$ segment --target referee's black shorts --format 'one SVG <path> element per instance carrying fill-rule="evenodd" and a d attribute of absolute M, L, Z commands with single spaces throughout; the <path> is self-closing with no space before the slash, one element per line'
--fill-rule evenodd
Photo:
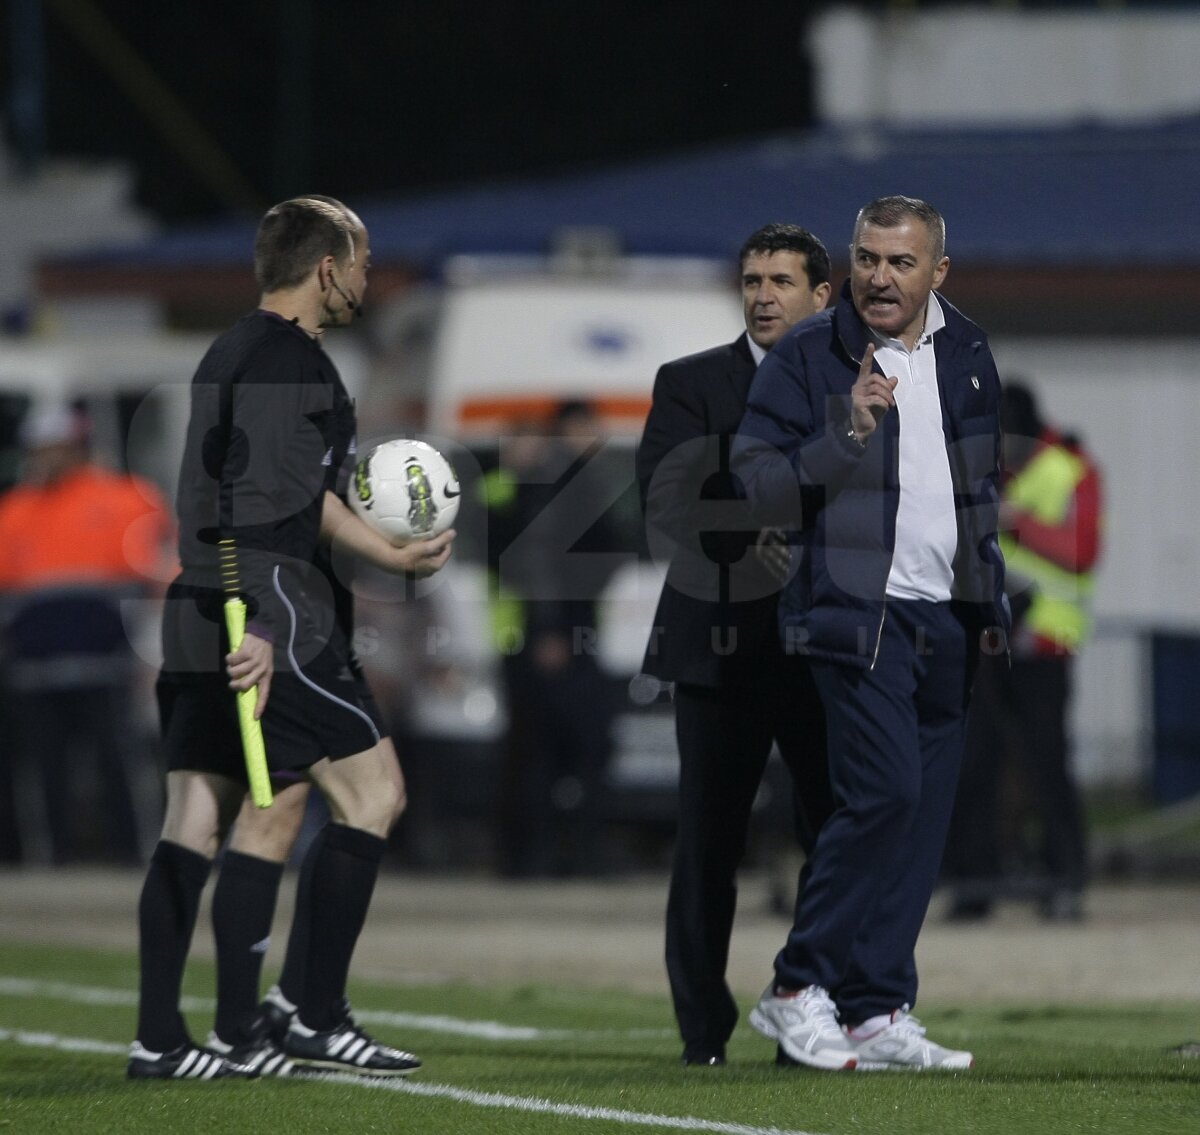
<path fill-rule="evenodd" d="M 229 648 L 224 626 L 223 597 L 210 590 L 172 586 L 164 613 L 164 663 L 156 689 L 167 769 L 210 772 L 245 781 L 246 775 L 234 693 L 229 687 L 223 659 Z M 302 770 L 324 758 L 338 759 L 371 749 L 388 731 L 343 629 L 334 622 L 319 642 L 297 642 L 293 637 L 275 644 L 275 668 L 262 724 L 268 767 L 272 773 Z"/>

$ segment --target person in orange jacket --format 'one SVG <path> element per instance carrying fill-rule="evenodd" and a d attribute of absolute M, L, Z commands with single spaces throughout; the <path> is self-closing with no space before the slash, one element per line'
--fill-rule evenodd
<path fill-rule="evenodd" d="M 23 479 L 0 499 L 0 629 L 6 661 L 4 681 L 14 736 L 10 753 L 17 856 L 66 863 L 94 853 L 122 862 L 141 862 L 144 828 L 152 826 L 137 805 L 139 779 L 149 780 L 149 752 L 140 744 L 129 714 L 137 664 L 122 611 L 122 601 L 144 597 L 158 586 L 164 572 L 171 524 L 168 506 L 156 487 L 144 479 L 106 469 L 91 459 L 89 422 L 81 411 L 57 407 L 33 410 L 22 425 Z M 94 773 L 79 759 L 91 754 Z"/>

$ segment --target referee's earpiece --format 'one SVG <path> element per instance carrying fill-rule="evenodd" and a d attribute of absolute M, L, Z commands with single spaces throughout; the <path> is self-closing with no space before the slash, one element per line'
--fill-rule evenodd
<path fill-rule="evenodd" d="M 358 303 L 357 299 L 353 297 L 353 293 L 347 294 L 336 282 L 332 269 L 329 273 L 330 286 L 337 291 L 345 303 L 348 310 L 355 313 L 356 317 L 361 317 L 362 313 Z"/>

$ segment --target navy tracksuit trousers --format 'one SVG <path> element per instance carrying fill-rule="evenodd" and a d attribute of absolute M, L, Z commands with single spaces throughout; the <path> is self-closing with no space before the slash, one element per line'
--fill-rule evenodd
<path fill-rule="evenodd" d="M 815 983 L 830 990 L 844 1024 L 852 1025 L 916 1002 L 915 946 L 939 872 L 961 761 L 966 711 L 978 655 L 978 633 L 962 621 L 956 604 L 888 599 L 875 665 L 869 670 L 813 659 L 812 670 L 826 713 L 834 811 L 821 830 L 790 934 L 776 961 L 776 982 L 791 989 Z"/>

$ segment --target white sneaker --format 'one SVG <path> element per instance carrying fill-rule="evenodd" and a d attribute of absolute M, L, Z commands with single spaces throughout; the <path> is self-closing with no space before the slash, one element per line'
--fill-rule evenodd
<path fill-rule="evenodd" d="M 893 1012 L 890 1023 L 866 1037 L 856 1037 L 852 1030 L 846 1034 L 849 1042 L 858 1054 L 858 1071 L 899 1070 L 964 1070 L 973 1067 L 973 1055 L 969 1052 L 945 1048 L 925 1038 L 926 1031 L 918 1019 L 908 1013 L 907 1006 Z"/>
<path fill-rule="evenodd" d="M 855 1069 L 859 1054 L 837 1023 L 837 1011 L 827 991 L 820 986 L 810 985 L 795 993 L 779 997 L 773 984 L 767 988 L 749 1017 L 751 1025 L 762 1034 L 777 1041 L 787 1056 L 797 1063 L 826 1070 Z"/>

